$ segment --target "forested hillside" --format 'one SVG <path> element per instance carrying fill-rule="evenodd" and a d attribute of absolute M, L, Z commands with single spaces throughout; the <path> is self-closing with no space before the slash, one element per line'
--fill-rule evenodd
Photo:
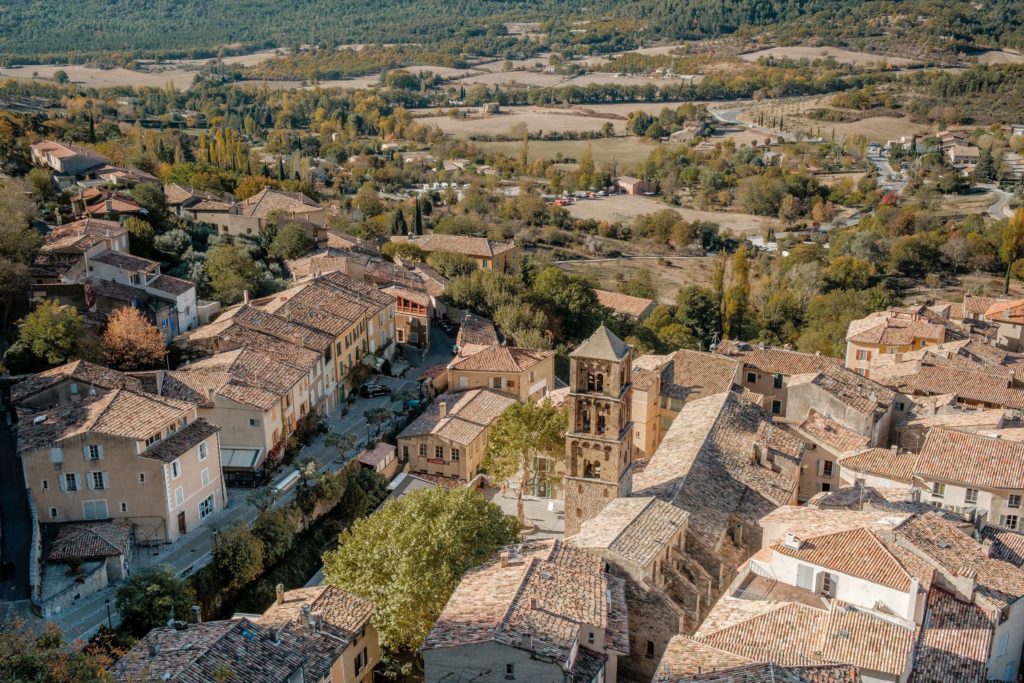
<path fill-rule="evenodd" d="M 914 51 L 950 51 L 978 46 L 1024 46 L 1024 17 L 1019 0 L 990 0 L 981 4 L 960 0 L 595 0 L 387 0 L 378 3 L 355 0 L 217 0 L 31 0 L 0 5 L 0 55 L 37 58 L 117 52 L 205 56 L 221 45 L 252 47 L 275 45 L 413 42 L 441 46 L 452 52 L 514 53 L 523 47 L 514 39 L 503 38 L 505 21 L 543 21 L 547 45 L 584 52 L 619 51 L 656 38 L 692 39 L 732 33 L 745 27 L 773 26 L 780 39 L 810 38 L 863 46 L 895 46 Z"/>

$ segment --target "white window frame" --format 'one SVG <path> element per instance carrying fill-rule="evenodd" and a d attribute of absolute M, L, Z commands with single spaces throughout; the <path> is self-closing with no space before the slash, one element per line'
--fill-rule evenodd
<path fill-rule="evenodd" d="M 202 520 L 211 515 L 216 511 L 216 503 L 214 495 L 212 494 L 198 503 L 199 519 Z M 208 505 L 208 509 L 204 510 L 204 506 Z"/>
<path fill-rule="evenodd" d="M 940 498 L 944 497 L 946 486 L 944 483 L 938 482 L 933 482 L 931 491 L 931 495 L 934 497 Z"/>
<path fill-rule="evenodd" d="M 178 479 L 181 475 L 180 464 L 178 460 L 174 460 L 171 464 L 171 479 Z"/>
<path fill-rule="evenodd" d="M 201 482 L 203 487 L 207 486 L 210 482 L 209 468 L 203 468 L 201 471 Z"/>
<path fill-rule="evenodd" d="M 181 506 L 185 502 L 184 490 L 182 486 L 177 486 L 174 492 L 175 507 Z"/>
<path fill-rule="evenodd" d="M 208 446 L 206 442 L 203 442 L 198 445 L 197 450 L 198 460 L 201 461 L 205 460 L 208 456 Z"/>
<path fill-rule="evenodd" d="M 965 491 L 965 495 L 964 499 L 965 503 L 970 504 L 976 504 L 978 501 L 978 497 L 979 491 L 976 489 L 967 488 Z"/>

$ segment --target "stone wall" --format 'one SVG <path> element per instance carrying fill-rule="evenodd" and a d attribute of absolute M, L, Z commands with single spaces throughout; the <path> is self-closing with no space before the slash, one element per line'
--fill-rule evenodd
<path fill-rule="evenodd" d="M 620 495 L 620 488 L 618 482 L 611 482 L 598 479 L 589 479 L 573 477 L 566 477 L 564 481 L 565 505 L 565 523 L 564 536 L 567 538 L 578 533 L 583 522 L 594 517 L 613 500 Z"/>
<path fill-rule="evenodd" d="M 638 581 L 628 574 L 613 569 L 613 573 L 623 575 L 626 581 L 625 594 L 629 621 L 630 643 L 630 655 L 619 662 L 620 670 L 625 679 L 637 681 L 648 681 L 652 680 L 669 640 L 684 629 L 684 613 L 661 591 Z"/>

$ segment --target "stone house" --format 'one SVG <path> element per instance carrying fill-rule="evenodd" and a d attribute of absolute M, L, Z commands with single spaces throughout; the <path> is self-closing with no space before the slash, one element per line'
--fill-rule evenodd
<path fill-rule="evenodd" d="M 199 607 L 193 607 L 193 620 L 154 629 L 132 646 L 109 670 L 114 680 L 128 682 L 144 680 L 179 683 L 216 680 L 229 670 L 232 678 L 242 675 L 252 681 L 286 681 L 290 683 L 370 683 L 380 655 L 377 633 L 370 622 L 372 604 L 337 588 L 323 586 L 286 591 L 279 584 L 275 603 L 259 616 L 250 615 L 204 623 L 198 615 Z"/>
<path fill-rule="evenodd" d="M 493 345 L 478 350 L 474 345 L 469 355 L 459 354 L 448 366 L 448 385 L 453 392 L 484 387 L 512 395 L 520 401 L 541 401 L 556 385 L 554 367 L 555 351 Z"/>
<path fill-rule="evenodd" d="M 409 472 L 446 478 L 449 482 L 472 482 L 480 473 L 485 455 L 489 428 L 517 399 L 506 394 L 487 389 L 474 389 L 463 392 L 443 394 L 435 398 L 426 411 L 411 423 L 398 435 L 397 442 L 401 463 L 409 463 Z"/>
<path fill-rule="evenodd" d="M 533 683 L 563 683 L 568 680 L 591 683 L 619 680 L 618 659 L 629 654 L 628 621 L 623 581 L 606 572 L 600 557 L 557 540 L 535 540 L 503 550 L 499 557 L 465 573 L 421 648 L 426 683 L 448 681 L 453 671 L 483 683 L 521 680 Z"/>
<path fill-rule="evenodd" d="M 78 384 L 72 399 L 53 408 L 35 409 L 27 402 L 19 408 L 20 421 L 18 449 L 27 483 L 41 518 L 51 522 L 123 519 L 133 523 L 137 541 L 145 543 L 171 542 L 201 524 L 226 505 L 227 492 L 221 473 L 218 427 L 199 417 L 195 405 L 119 386 L 108 390 L 90 386 L 88 390 Z M 62 381 L 69 396 L 77 381 L 69 377 Z"/>

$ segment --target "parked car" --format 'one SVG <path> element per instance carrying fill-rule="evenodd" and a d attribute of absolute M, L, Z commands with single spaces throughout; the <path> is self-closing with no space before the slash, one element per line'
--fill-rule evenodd
<path fill-rule="evenodd" d="M 360 389 L 360 396 L 366 398 L 392 394 L 391 393 L 391 389 L 384 385 L 372 383 L 366 383 Z"/>

